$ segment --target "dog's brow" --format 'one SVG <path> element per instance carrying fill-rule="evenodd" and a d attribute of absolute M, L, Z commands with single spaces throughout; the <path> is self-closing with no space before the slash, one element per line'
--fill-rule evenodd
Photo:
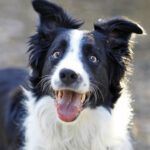
<path fill-rule="evenodd" d="M 67 40 L 63 39 L 60 41 L 60 45 L 65 48 L 69 45 L 68 44 Z"/>
<path fill-rule="evenodd" d="M 87 43 L 83 44 L 82 48 L 83 46 L 83 50 L 89 50 L 93 49 L 93 44 L 91 43 Z"/>

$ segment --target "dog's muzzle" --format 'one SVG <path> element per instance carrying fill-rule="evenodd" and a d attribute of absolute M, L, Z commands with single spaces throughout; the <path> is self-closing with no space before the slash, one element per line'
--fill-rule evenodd
<path fill-rule="evenodd" d="M 88 93 L 91 93 L 87 90 L 82 90 L 84 89 L 83 82 L 83 77 L 78 73 L 70 69 L 69 69 L 64 68 L 59 71 L 57 80 L 56 84 L 52 84 L 55 86 L 52 86 L 54 91 L 56 104 L 57 113 L 59 118 L 63 121 L 67 122 L 71 122 L 75 120 L 79 115 L 82 110 L 83 110 L 84 104 L 88 99 L 90 94 Z"/>

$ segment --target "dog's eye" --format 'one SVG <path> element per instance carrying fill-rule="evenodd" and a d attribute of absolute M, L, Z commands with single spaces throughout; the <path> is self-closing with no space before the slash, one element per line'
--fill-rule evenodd
<path fill-rule="evenodd" d="M 89 59 L 89 61 L 93 63 L 97 63 L 98 61 L 97 57 L 95 56 L 90 56 Z"/>
<path fill-rule="evenodd" d="M 57 59 L 61 57 L 62 53 L 59 51 L 54 51 L 56 52 L 52 53 L 51 57 L 54 59 Z"/>

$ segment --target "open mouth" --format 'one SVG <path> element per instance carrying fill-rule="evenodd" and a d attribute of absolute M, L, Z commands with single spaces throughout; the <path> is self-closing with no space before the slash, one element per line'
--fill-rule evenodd
<path fill-rule="evenodd" d="M 59 91 L 55 91 L 56 106 L 57 108 L 58 117 L 63 121 L 67 122 L 71 122 L 75 120 L 79 115 L 80 113 L 83 109 L 83 105 L 89 97 L 89 93 L 78 93 L 74 91 L 66 90 L 61 90 Z"/>

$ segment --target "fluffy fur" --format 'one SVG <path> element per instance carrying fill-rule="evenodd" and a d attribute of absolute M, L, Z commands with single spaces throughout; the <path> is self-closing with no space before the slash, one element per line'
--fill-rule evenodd
<path fill-rule="evenodd" d="M 34 10 L 39 14 L 40 21 L 37 27 L 37 33 L 31 37 L 29 43 L 30 47 L 28 51 L 29 55 L 29 62 L 31 70 L 30 76 L 22 70 L 0 70 L 0 106 L 1 110 L 0 117 L 1 126 L 0 135 L 0 149 L 11 150 L 99 150 L 133 150 L 128 129 L 132 118 L 131 98 L 127 90 L 125 81 L 129 70 L 132 57 L 132 52 L 130 48 L 130 41 L 132 33 L 143 34 L 142 28 L 136 23 L 125 18 L 120 17 L 98 20 L 94 25 L 94 31 L 83 31 L 79 29 L 83 22 L 70 16 L 60 7 L 50 2 L 43 0 L 35 0 L 32 2 Z M 82 105 L 82 109 L 73 121 L 71 120 L 67 121 L 59 116 L 57 100 L 55 93 L 60 90 L 68 90 L 77 95 L 88 93 Z M 69 102 L 69 105 L 73 106 L 73 102 Z M 21 78 L 18 79 L 18 72 Z M 7 75 L 12 74 L 11 78 Z"/>
<path fill-rule="evenodd" d="M 83 111 L 79 117 L 77 122 L 71 123 L 63 123 L 58 120 L 53 100 L 50 101 L 50 97 L 47 96 L 43 97 L 37 104 L 35 99 L 29 93 L 30 97 L 26 104 L 29 113 L 24 125 L 26 129 L 26 141 L 25 145 L 24 150 L 38 149 L 49 150 L 60 150 L 58 149 L 64 150 L 68 149 L 75 150 L 79 149 L 82 150 L 108 150 L 106 149 L 113 150 L 132 150 L 132 148 L 128 131 L 128 125 L 132 116 L 131 111 L 129 98 L 127 94 L 125 94 L 121 97 L 116 105 L 114 110 L 112 110 L 111 115 L 108 110 L 103 107 L 99 107 L 95 109 L 90 109 L 88 108 Z"/>

